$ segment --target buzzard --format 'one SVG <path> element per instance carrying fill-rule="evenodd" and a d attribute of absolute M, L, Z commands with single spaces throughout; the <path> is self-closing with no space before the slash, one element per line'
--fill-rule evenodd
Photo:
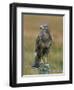
<path fill-rule="evenodd" d="M 52 39 L 50 33 L 48 29 L 48 25 L 46 24 L 42 25 L 40 25 L 40 30 L 41 30 L 37 37 L 35 47 L 35 61 L 33 66 L 31 67 L 34 67 L 39 68 L 41 60 L 44 60 L 44 63 L 47 63 L 47 58 L 50 48 L 52 44 Z"/>

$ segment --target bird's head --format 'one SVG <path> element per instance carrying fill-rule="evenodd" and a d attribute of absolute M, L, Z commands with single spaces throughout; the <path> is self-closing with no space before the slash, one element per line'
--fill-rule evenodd
<path fill-rule="evenodd" d="M 46 24 L 42 25 L 40 25 L 40 30 L 46 30 L 44 31 L 48 30 L 48 25 Z"/>

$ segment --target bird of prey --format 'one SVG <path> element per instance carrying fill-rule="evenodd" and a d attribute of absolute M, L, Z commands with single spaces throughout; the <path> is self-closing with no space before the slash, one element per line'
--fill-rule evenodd
<path fill-rule="evenodd" d="M 50 50 L 50 48 L 52 44 L 52 38 L 50 34 L 50 31 L 48 29 L 48 25 L 46 24 L 42 25 L 40 25 L 40 32 L 37 37 L 36 39 L 35 50 L 35 61 L 33 65 L 31 66 L 34 67 L 39 68 L 40 66 L 41 59 L 42 60 L 44 60 L 44 63 L 47 63 L 47 57 Z"/>

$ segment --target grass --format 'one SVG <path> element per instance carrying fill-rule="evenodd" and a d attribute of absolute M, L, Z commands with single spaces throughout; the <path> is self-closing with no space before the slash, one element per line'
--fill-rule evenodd
<path fill-rule="evenodd" d="M 40 23 L 47 22 L 49 27 L 50 26 L 51 26 L 50 29 L 51 27 L 50 31 L 53 38 L 52 46 L 49 53 L 48 58 L 48 63 L 49 63 L 51 67 L 51 71 L 53 72 L 49 72 L 54 74 L 57 73 L 62 73 L 63 71 L 63 17 L 61 16 L 44 16 L 46 17 L 42 16 L 34 16 L 36 15 L 25 16 L 24 14 L 23 19 L 23 75 L 33 75 L 38 74 L 38 71 L 33 69 L 32 70 L 32 66 L 31 68 L 33 62 L 34 62 L 35 57 L 34 56 L 35 43 L 37 36 L 40 31 L 39 29 Z"/>

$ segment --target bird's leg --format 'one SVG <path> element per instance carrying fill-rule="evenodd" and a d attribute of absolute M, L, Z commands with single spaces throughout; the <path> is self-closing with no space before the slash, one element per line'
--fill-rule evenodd
<path fill-rule="evenodd" d="M 44 54 L 43 59 L 44 64 L 47 64 L 47 56 L 45 55 Z"/>
<path fill-rule="evenodd" d="M 41 63 L 44 63 L 43 58 L 42 56 L 41 59 Z"/>

